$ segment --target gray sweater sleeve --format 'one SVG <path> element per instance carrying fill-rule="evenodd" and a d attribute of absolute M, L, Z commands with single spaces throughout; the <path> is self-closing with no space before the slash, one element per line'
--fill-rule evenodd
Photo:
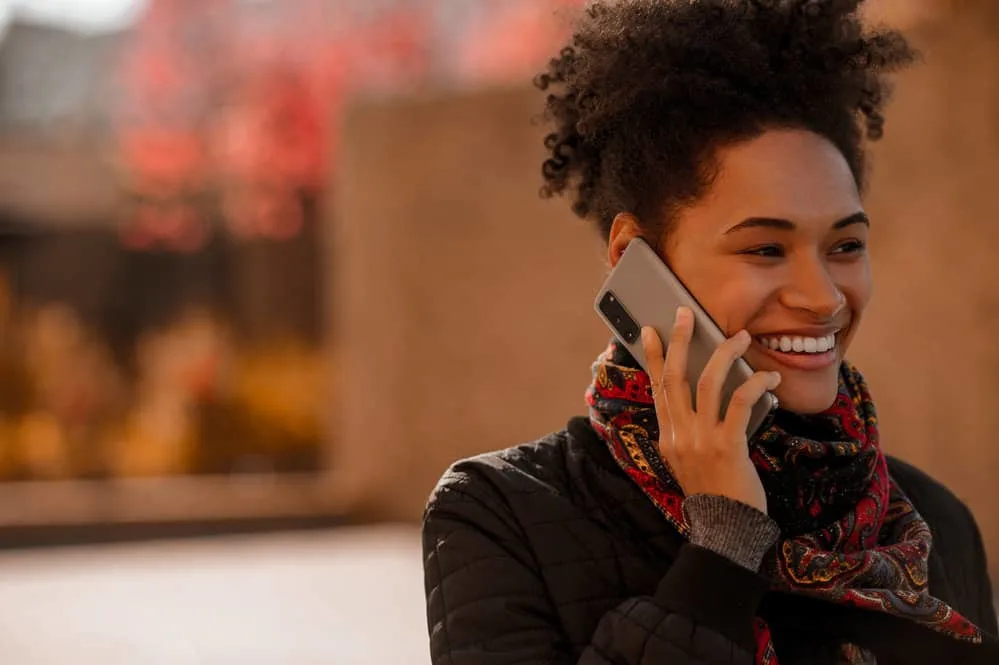
<path fill-rule="evenodd" d="M 691 529 L 690 543 L 705 548 L 725 557 L 737 564 L 754 572 L 758 572 L 765 554 L 776 542 L 779 536 L 779 527 L 768 515 L 748 505 L 730 498 L 715 495 L 699 494 L 685 498 L 683 505 L 684 516 Z"/>

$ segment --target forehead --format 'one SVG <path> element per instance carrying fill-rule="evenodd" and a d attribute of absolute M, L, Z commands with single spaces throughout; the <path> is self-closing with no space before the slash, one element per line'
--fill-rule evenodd
<path fill-rule="evenodd" d="M 717 155 L 718 174 L 704 198 L 690 209 L 691 215 L 721 225 L 734 225 L 748 217 L 764 216 L 787 219 L 801 225 L 815 225 L 824 227 L 861 209 L 859 193 L 851 171 L 841 152 L 828 140 L 816 134 L 801 130 L 770 130 L 756 138 L 721 149 Z"/>

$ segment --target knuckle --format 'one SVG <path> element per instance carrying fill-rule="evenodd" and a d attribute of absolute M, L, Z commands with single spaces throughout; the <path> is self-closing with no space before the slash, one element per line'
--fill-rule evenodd
<path fill-rule="evenodd" d="M 661 386 L 661 371 L 657 371 L 655 364 L 651 364 L 647 372 L 648 380 L 648 384 L 651 390 L 654 392 Z"/>
<path fill-rule="evenodd" d="M 723 349 L 720 346 L 718 354 L 720 358 L 725 364 L 730 366 L 741 354 L 741 350 L 737 343 L 731 343 Z"/>
<path fill-rule="evenodd" d="M 727 353 L 733 357 L 737 357 L 741 355 L 745 352 L 749 338 L 744 332 L 743 334 L 730 337 L 724 341 L 724 347 Z"/>
<path fill-rule="evenodd" d="M 680 385 L 685 379 L 685 374 L 682 368 L 676 367 L 667 367 L 664 372 L 665 384 L 668 391 L 672 387 Z"/>
<path fill-rule="evenodd" d="M 730 401 L 730 406 L 739 407 L 747 407 L 752 405 L 755 401 L 755 391 L 750 391 L 745 389 L 748 384 L 734 392 Z"/>
<path fill-rule="evenodd" d="M 743 402 L 748 403 L 754 403 L 763 392 L 766 386 L 766 375 L 763 373 L 756 373 L 738 388 L 733 394 L 733 400 L 738 399 Z"/>
<path fill-rule="evenodd" d="M 736 335 L 731 337 L 727 337 L 718 347 L 717 353 L 734 353 L 740 345 L 740 339 Z"/>
<path fill-rule="evenodd" d="M 720 439 L 719 434 L 719 430 L 717 426 L 714 426 L 707 428 L 701 436 L 702 446 L 705 450 L 711 451 L 718 447 Z"/>
<path fill-rule="evenodd" d="M 715 352 L 715 355 L 725 355 L 733 353 L 737 346 L 738 340 L 734 337 L 728 337 L 718 346 Z"/>
<path fill-rule="evenodd" d="M 708 369 L 703 372 L 698 381 L 697 388 L 700 393 L 706 393 L 711 390 L 715 382 L 715 373 L 710 369 Z"/>
<path fill-rule="evenodd" d="M 723 460 L 727 459 L 731 456 L 733 448 L 733 443 L 729 437 L 725 435 L 724 431 L 718 430 L 711 439 L 710 452 L 714 460 Z"/>

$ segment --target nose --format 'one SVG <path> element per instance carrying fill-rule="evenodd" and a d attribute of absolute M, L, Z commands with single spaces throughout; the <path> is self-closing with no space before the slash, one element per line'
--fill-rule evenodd
<path fill-rule="evenodd" d="M 835 318 L 846 305 L 846 299 L 843 292 L 835 282 L 827 267 L 821 259 L 811 258 L 798 260 L 791 274 L 791 279 L 781 292 L 781 302 L 786 307 L 807 313 L 816 320 L 830 320 Z"/>

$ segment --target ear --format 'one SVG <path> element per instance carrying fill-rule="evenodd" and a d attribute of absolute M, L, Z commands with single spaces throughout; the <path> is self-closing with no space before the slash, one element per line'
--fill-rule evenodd
<path fill-rule="evenodd" d="M 611 268 L 615 267 L 631 240 L 637 237 L 641 237 L 641 228 L 638 220 L 632 213 L 620 213 L 614 218 L 608 238 L 608 262 Z"/>

